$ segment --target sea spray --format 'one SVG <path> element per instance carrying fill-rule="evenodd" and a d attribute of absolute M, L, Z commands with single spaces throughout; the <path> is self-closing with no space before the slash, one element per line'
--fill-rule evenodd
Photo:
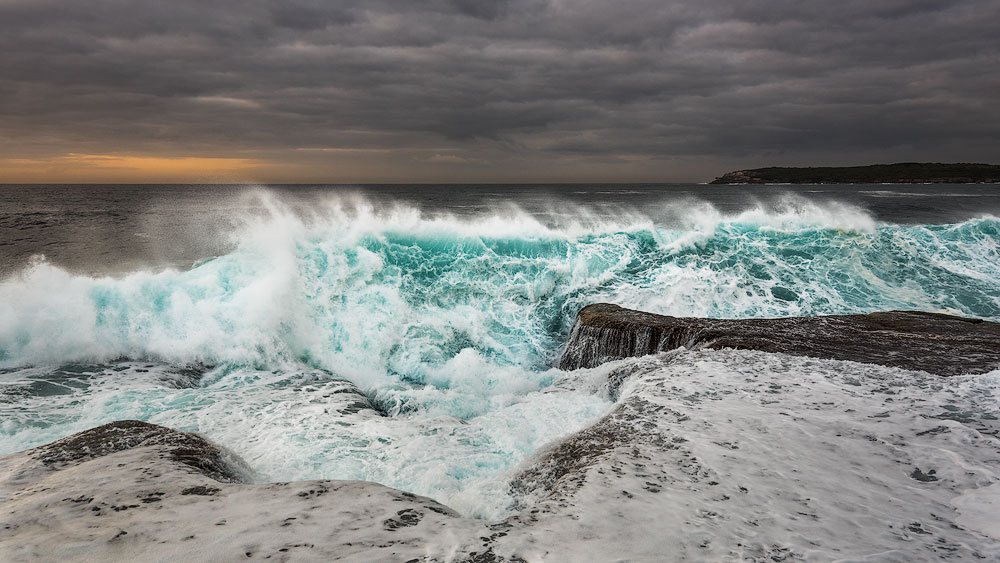
<path fill-rule="evenodd" d="M 500 364 L 546 366 L 580 306 L 600 299 L 667 314 L 724 317 L 861 312 L 889 308 L 937 310 L 990 318 L 1000 315 L 998 219 L 985 217 L 954 225 L 878 226 L 863 211 L 841 204 L 822 205 L 793 199 L 770 209 L 759 207 L 727 217 L 705 203 L 690 205 L 685 215 L 669 207 L 654 214 L 678 218 L 662 226 L 634 213 L 617 220 L 583 208 L 552 226 L 513 207 L 492 216 L 460 219 L 446 214 L 429 215 L 401 205 L 380 208 L 362 199 L 333 200 L 317 209 L 295 211 L 263 193 L 264 214 L 248 218 L 234 236 L 235 250 L 184 271 L 168 270 L 99 278 L 74 275 L 41 260 L 0 285 L 0 356 L 5 366 L 146 357 L 170 362 L 239 363 L 260 366 L 290 359 L 329 369 L 355 371 L 360 383 L 385 384 L 381 376 L 419 381 L 425 377 L 421 365 L 441 365 L 467 346 Z"/>

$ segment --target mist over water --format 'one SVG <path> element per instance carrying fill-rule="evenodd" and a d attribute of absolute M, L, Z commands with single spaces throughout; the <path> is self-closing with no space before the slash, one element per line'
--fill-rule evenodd
<path fill-rule="evenodd" d="M 849 313 L 891 309 L 918 309 L 1000 320 L 1000 220 L 985 213 L 940 223 L 892 223 L 855 202 L 785 194 L 735 206 L 690 197 L 660 198 L 642 206 L 559 200 L 474 205 L 471 211 L 355 194 L 307 198 L 260 189 L 222 197 L 215 207 L 229 214 L 205 230 L 219 237 L 197 247 L 218 250 L 189 266 L 149 266 L 97 275 L 36 256 L 0 281 L 0 454 L 31 447 L 110 420 L 133 417 L 200 432 L 238 452 L 267 479 L 344 478 L 373 480 L 434 497 L 470 514 L 494 517 L 508 508 L 504 477 L 541 445 L 587 425 L 612 405 L 600 389 L 601 369 L 569 374 L 551 368 L 580 307 L 602 300 L 663 314 L 735 318 Z M 342 415 L 325 408 L 340 379 L 352 381 L 392 417 Z M 190 229 L 180 222 L 177 236 L 191 238 Z"/>

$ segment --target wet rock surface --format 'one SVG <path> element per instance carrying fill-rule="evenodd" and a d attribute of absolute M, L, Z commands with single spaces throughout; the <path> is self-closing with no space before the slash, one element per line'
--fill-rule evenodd
<path fill-rule="evenodd" d="M 245 482 L 251 478 L 252 471 L 238 456 L 196 434 L 176 431 L 157 425 L 135 420 L 125 420 L 106 424 L 31 450 L 30 455 L 48 467 L 55 470 L 80 464 L 96 458 L 140 447 L 157 447 L 163 455 L 216 481 L 232 483 Z"/>
<path fill-rule="evenodd" d="M 923 372 L 852 362 L 746 350 L 701 349 L 621 360 L 594 370 L 580 370 L 582 378 L 597 373 L 632 375 L 618 383 L 619 403 L 599 422 L 539 452 L 514 478 L 511 485 L 521 494 L 523 508 L 507 522 L 510 534 L 498 543 L 530 560 L 739 561 L 879 560 L 892 561 L 988 560 L 1000 557 L 1000 528 L 992 524 L 1000 487 L 1000 460 L 997 456 L 1000 425 L 993 411 L 1000 392 L 994 374 L 945 378 Z"/>
<path fill-rule="evenodd" d="M 642 356 L 678 348 L 728 348 L 782 353 L 828 359 L 846 360 L 927 372 L 945 376 L 986 373 L 1000 367 L 1000 324 L 987 321 L 934 313 L 896 311 L 854 315 L 737 320 L 671 317 L 632 310 L 609 304 L 593 304 L 580 311 L 569 342 L 560 360 L 561 369 L 594 367 L 610 360 Z"/>

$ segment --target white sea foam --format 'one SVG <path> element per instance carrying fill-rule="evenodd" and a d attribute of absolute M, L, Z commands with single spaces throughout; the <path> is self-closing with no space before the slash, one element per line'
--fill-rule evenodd
<path fill-rule="evenodd" d="M 0 285 L 0 454 L 26 448 L 111 420 L 132 417 L 203 432 L 240 452 L 270 479 L 333 477 L 370 479 L 431 495 L 477 515 L 497 515 L 509 504 L 500 478 L 538 446 L 590 423 L 611 405 L 606 397 L 566 383 L 565 375 L 549 369 L 580 306 L 604 300 L 666 314 L 728 317 L 842 313 L 896 308 L 944 311 L 1000 319 L 1000 249 L 997 220 L 986 218 L 949 226 L 879 226 L 859 208 L 789 199 L 728 215 L 695 200 L 637 212 L 612 208 L 565 207 L 551 214 L 530 214 L 512 206 L 475 218 L 428 213 L 403 205 L 381 205 L 353 196 L 304 209 L 261 192 L 240 208 L 248 210 L 233 238 L 234 251 L 183 270 L 139 271 L 115 277 L 78 276 L 41 260 Z M 293 374 L 314 372 L 351 380 L 397 416 L 349 419 L 324 411 L 330 389 L 286 384 Z M 211 366 L 197 386 L 170 383 L 177 368 Z M 61 375 L 50 365 L 97 362 L 86 377 Z"/>

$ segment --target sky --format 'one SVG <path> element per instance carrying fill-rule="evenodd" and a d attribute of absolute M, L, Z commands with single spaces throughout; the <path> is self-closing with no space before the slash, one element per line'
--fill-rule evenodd
<path fill-rule="evenodd" d="M 665 0 L 377 0 L 366 2 L 307 0 L 0 0 L 0 182 L 254 182 L 258 183 L 471 182 L 650 182 L 707 181 L 730 169 L 777 165 L 845 165 L 903 161 L 1000 162 L 1000 3 L 996 0 L 703 0 L 680 2 Z"/>

